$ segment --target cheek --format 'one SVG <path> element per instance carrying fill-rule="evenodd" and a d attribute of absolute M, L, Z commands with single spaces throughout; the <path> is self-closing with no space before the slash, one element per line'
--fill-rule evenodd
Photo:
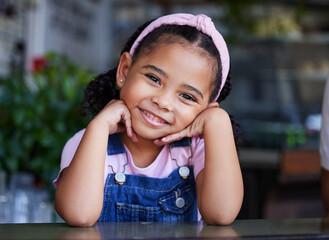
<path fill-rule="evenodd" d="M 124 85 L 120 92 L 120 99 L 124 101 L 130 111 L 131 110 L 142 101 L 142 100 L 146 98 L 149 92 L 144 89 L 146 88 L 142 86 L 144 85 L 137 82 L 139 81 L 135 81 L 134 83 L 131 82 Z"/>
<path fill-rule="evenodd" d="M 121 100 L 125 100 L 125 99 L 130 97 L 128 96 L 132 96 L 131 95 L 128 90 L 128 88 L 127 90 L 124 86 L 120 91 L 120 98 Z"/>
<path fill-rule="evenodd" d="M 191 124 L 194 120 L 202 111 L 201 109 L 192 109 L 194 110 L 188 109 L 180 108 L 180 112 L 179 110 L 177 114 L 176 112 L 176 115 L 179 119 L 179 123 L 180 127 L 184 128 Z"/>
<path fill-rule="evenodd" d="M 132 99 L 139 94 L 138 88 L 134 85 L 137 85 L 131 82 L 126 82 L 124 86 L 122 88 L 120 92 L 120 99 L 124 100 L 127 99 Z M 130 79 L 129 81 L 131 81 Z"/>

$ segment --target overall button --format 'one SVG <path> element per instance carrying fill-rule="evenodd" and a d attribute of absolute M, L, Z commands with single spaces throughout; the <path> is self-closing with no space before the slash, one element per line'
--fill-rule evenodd
<path fill-rule="evenodd" d="M 182 198 L 180 197 L 176 199 L 175 203 L 178 208 L 180 208 L 184 207 L 185 203 L 185 200 Z"/>
<path fill-rule="evenodd" d="M 183 179 L 187 179 L 190 173 L 190 171 L 188 167 L 184 166 L 183 166 L 179 168 L 179 174 Z"/>
<path fill-rule="evenodd" d="M 126 177 L 124 173 L 116 173 L 114 177 L 117 184 L 119 185 L 123 185 L 124 181 L 125 183 Z"/>

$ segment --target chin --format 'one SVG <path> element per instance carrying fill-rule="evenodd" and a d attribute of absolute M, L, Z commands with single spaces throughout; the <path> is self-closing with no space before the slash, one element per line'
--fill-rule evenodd
<path fill-rule="evenodd" d="M 162 133 L 164 132 L 154 130 L 150 131 L 149 129 L 145 129 L 133 128 L 138 137 L 140 137 L 146 140 L 152 140 L 159 139 L 168 135 L 170 134 L 168 133 Z"/>
<path fill-rule="evenodd" d="M 153 140 L 151 141 L 162 138 L 163 137 L 167 135 L 156 135 L 152 134 L 154 135 L 150 135 L 143 133 L 145 134 L 137 134 L 137 136 L 146 140 L 151 140 L 149 141 Z"/>

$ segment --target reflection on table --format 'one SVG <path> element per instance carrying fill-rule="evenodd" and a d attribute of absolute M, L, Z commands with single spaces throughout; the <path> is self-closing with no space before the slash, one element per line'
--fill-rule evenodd
<path fill-rule="evenodd" d="M 207 225 L 202 222 L 170 223 L 161 223 L 157 222 L 153 223 L 146 222 L 138 223 L 134 222 L 118 223 L 97 223 L 94 227 L 83 228 L 71 227 L 63 223 L 35 224 L 0 224 L 0 239 L 12 240 L 17 239 L 95 239 L 103 240 L 110 239 L 175 239 L 173 238 L 182 239 L 200 238 L 213 239 L 253 239 L 257 238 L 276 239 L 280 238 L 289 239 L 329 239 L 329 219 L 324 219 L 317 218 L 313 219 L 280 219 L 274 220 L 237 220 L 229 226 L 213 226 Z"/>

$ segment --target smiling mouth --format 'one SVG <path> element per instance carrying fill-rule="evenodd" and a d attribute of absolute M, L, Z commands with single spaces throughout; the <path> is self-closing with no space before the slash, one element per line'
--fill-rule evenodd
<path fill-rule="evenodd" d="M 170 124 L 167 121 L 152 113 L 148 111 L 141 109 L 140 108 L 141 115 L 146 122 L 152 126 L 156 127 L 160 127 Z"/>

